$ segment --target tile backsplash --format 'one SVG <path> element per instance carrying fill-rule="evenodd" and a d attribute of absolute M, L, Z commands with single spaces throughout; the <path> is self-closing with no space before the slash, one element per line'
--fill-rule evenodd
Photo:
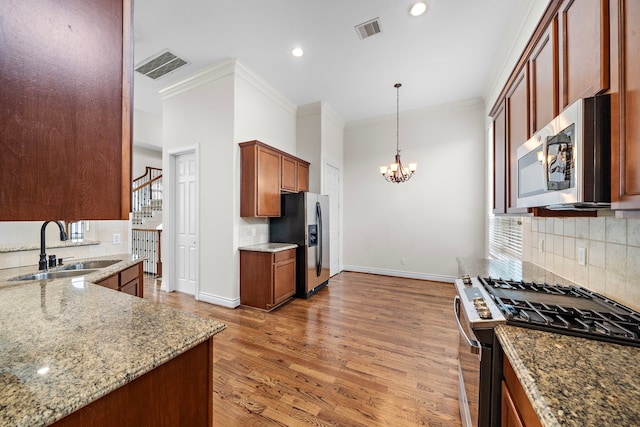
<path fill-rule="evenodd" d="M 592 218 L 523 218 L 523 261 L 529 261 L 569 280 L 613 299 L 636 310 L 640 310 L 640 219 L 622 219 L 611 216 L 600 216 Z"/>

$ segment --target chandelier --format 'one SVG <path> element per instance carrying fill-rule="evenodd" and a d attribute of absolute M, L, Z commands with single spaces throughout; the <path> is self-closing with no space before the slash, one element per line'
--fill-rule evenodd
<path fill-rule="evenodd" d="M 396 134 L 396 141 L 397 145 L 396 149 L 395 162 L 390 164 L 389 166 L 380 166 L 380 172 L 387 182 L 399 183 L 407 181 L 413 176 L 417 168 L 417 163 L 410 163 L 406 169 L 401 163 L 399 144 L 399 88 L 401 87 L 401 83 L 397 83 L 393 86 L 397 89 L 397 97 Z"/>

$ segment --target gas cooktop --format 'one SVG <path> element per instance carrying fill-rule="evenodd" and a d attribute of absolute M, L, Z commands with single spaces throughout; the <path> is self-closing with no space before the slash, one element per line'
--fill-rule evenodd
<path fill-rule="evenodd" d="M 578 336 L 593 339 L 640 347 L 640 314 L 616 302 L 585 288 L 574 286 L 553 285 L 541 283 L 477 277 L 510 324 Z"/>

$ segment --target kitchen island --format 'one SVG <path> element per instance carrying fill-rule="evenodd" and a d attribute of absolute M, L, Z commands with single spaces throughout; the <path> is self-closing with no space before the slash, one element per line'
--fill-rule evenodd
<path fill-rule="evenodd" d="M 640 348 L 511 325 L 499 325 L 494 329 L 501 348 L 526 396 L 542 426 L 640 426 L 640 368 L 636 362 L 640 357 Z M 497 277 L 567 286 L 576 284 L 531 263 L 517 260 L 506 260 L 458 258 L 459 273 L 485 277 Z"/>
<path fill-rule="evenodd" d="M 226 327 L 221 322 L 185 313 L 132 296 L 99 286 L 92 283 L 141 261 L 129 255 L 108 257 L 122 259 L 118 263 L 83 276 L 41 281 L 8 281 L 12 277 L 29 273 L 29 267 L 0 270 L 0 413 L 0 425 L 25 426 L 45 426 L 59 421 L 62 425 L 156 425 L 191 425 L 190 420 L 201 420 L 198 425 L 211 425 L 212 385 L 212 337 Z"/>

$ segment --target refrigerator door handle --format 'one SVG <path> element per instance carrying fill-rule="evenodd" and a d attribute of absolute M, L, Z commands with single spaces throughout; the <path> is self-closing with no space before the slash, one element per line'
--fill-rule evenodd
<path fill-rule="evenodd" d="M 323 249 L 322 226 L 322 212 L 320 203 L 316 201 L 316 214 L 318 226 L 318 247 L 316 253 L 316 271 L 317 277 L 320 277 L 321 272 L 322 268 L 322 253 Z"/>

